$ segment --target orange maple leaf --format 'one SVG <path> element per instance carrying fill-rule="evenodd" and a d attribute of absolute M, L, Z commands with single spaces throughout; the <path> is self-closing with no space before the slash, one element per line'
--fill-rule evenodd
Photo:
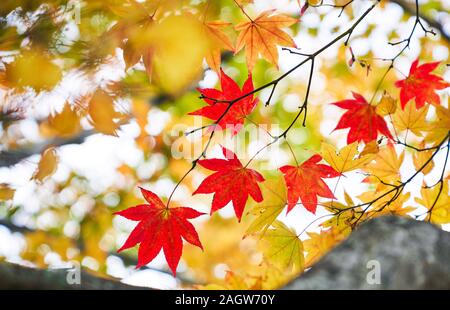
<path fill-rule="evenodd" d="M 247 22 L 241 23 L 235 26 L 235 29 L 240 32 L 236 44 L 236 53 L 240 51 L 245 45 L 246 49 L 246 57 L 249 70 L 252 71 L 259 54 L 271 63 L 277 66 L 278 60 L 278 54 L 277 45 L 292 47 L 296 47 L 295 43 L 289 34 L 279 28 L 288 27 L 299 21 L 298 19 L 282 14 L 273 14 L 275 10 L 268 10 L 263 12 L 256 18 Z"/>
<path fill-rule="evenodd" d="M 223 31 L 222 29 L 232 24 L 226 22 L 220 21 L 211 21 L 209 22 L 204 22 L 204 25 L 206 33 L 211 42 L 211 46 L 208 52 L 205 57 L 206 61 L 210 68 L 218 72 L 220 71 L 221 59 L 221 53 L 222 49 L 227 50 L 234 52 L 234 48 L 233 44 L 227 35 Z"/>

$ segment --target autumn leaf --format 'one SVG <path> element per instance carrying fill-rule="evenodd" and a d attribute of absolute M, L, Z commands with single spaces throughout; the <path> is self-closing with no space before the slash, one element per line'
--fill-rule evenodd
<path fill-rule="evenodd" d="M 150 82 L 152 78 L 153 60 L 154 47 L 152 43 L 140 38 L 145 37 L 145 33 L 152 30 L 153 25 L 154 27 L 154 21 L 152 17 L 147 15 L 148 14 L 144 14 L 138 17 L 138 22 L 132 26 L 134 27 L 128 26 L 130 35 L 127 40 L 123 47 L 123 54 L 125 65 L 125 70 L 127 70 L 138 62 L 142 59 Z"/>
<path fill-rule="evenodd" d="M 31 180 L 35 180 L 40 183 L 50 176 L 56 171 L 59 158 L 54 147 L 49 147 L 42 152 L 37 168 L 33 174 Z"/>
<path fill-rule="evenodd" d="M 357 141 L 367 143 L 377 139 L 378 132 L 391 139 L 393 139 L 385 121 L 376 111 L 376 107 L 369 104 L 364 97 L 357 93 L 352 92 L 354 98 L 332 103 L 340 108 L 347 110 L 342 117 L 334 130 L 350 128 L 347 138 L 347 144 Z"/>
<path fill-rule="evenodd" d="M 104 134 L 108 135 L 117 136 L 117 130 L 120 126 L 116 120 L 124 116 L 115 110 L 114 105 L 113 99 L 105 92 L 101 90 L 97 90 L 94 94 L 89 103 L 89 107 L 88 109 L 91 122 L 95 129 Z"/>
<path fill-rule="evenodd" d="M 427 113 L 428 115 L 429 106 L 425 106 L 419 109 L 415 108 L 413 102 L 408 102 L 402 109 L 398 109 L 393 116 L 392 122 L 397 132 L 408 130 L 415 134 L 416 136 L 420 137 L 424 134 L 421 133 L 426 130 L 429 125 L 426 120 Z"/>
<path fill-rule="evenodd" d="M 140 268 L 153 260 L 162 249 L 166 258 L 166 260 L 174 276 L 182 253 L 182 238 L 186 241 L 202 249 L 202 245 L 194 226 L 188 221 L 203 214 L 193 209 L 185 207 L 168 208 L 163 203 L 153 192 L 140 188 L 143 196 L 148 203 L 135 206 L 115 213 L 128 219 L 139 222 L 123 245 L 118 251 L 119 252 L 132 247 L 139 243 L 138 260 L 136 268 Z"/>
<path fill-rule="evenodd" d="M 437 224 L 446 224 L 450 223 L 450 200 L 449 191 L 448 180 L 443 180 L 442 187 L 440 183 L 430 188 L 423 184 L 421 191 L 421 198 L 415 198 L 415 201 L 426 208 L 429 211 L 425 220 L 430 221 Z"/>
<path fill-rule="evenodd" d="M 382 181 L 386 183 L 393 184 L 400 181 L 400 168 L 404 160 L 404 151 L 401 152 L 400 156 L 398 156 L 393 144 L 389 143 L 379 151 L 373 162 L 364 167 L 364 171 L 365 171 L 374 176 L 375 176 L 378 181 Z"/>
<path fill-rule="evenodd" d="M 403 110 L 408 101 L 414 98 L 416 103 L 416 108 L 419 109 L 423 107 L 427 103 L 438 105 L 440 104 L 440 99 L 436 92 L 436 90 L 444 89 L 450 86 L 450 84 L 446 82 L 440 77 L 431 73 L 441 62 L 436 62 L 426 63 L 419 66 L 418 65 L 419 60 L 417 58 L 411 65 L 409 74 L 407 78 L 396 82 L 394 86 L 400 88 L 400 103 Z"/>
<path fill-rule="evenodd" d="M 229 102 L 237 99 L 254 90 L 251 74 L 244 84 L 242 90 L 239 87 L 232 79 L 221 70 L 220 78 L 221 84 L 221 91 L 214 89 L 198 89 L 205 101 L 208 105 L 196 111 L 189 113 L 191 115 L 199 115 L 218 122 L 211 130 L 219 129 L 224 130 L 231 127 L 232 135 L 234 135 L 238 133 L 242 127 L 245 117 L 251 113 L 258 101 L 252 94 L 233 103 L 231 107 Z"/>
<path fill-rule="evenodd" d="M 199 160 L 198 164 L 205 168 L 216 172 L 204 179 L 203 181 L 193 194 L 204 194 L 215 193 L 212 203 L 211 214 L 216 211 L 223 208 L 232 201 L 236 216 L 240 222 L 248 197 L 251 196 L 256 202 L 260 202 L 264 199 L 257 182 L 264 182 L 263 176 L 256 171 L 243 166 L 235 154 L 222 146 L 222 152 L 226 159 L 211 159 Z"/>
<path fill-rule="evenodd" d="M 436 118 L 426 129 L 426 141 L 435 145 L 437 145 L 442 142 L 443 139 L 449 134 L 450 130 L 450 111 L 448 107 L 436 106 Z M 450 106 L 450 99 L 449 97 L 448 102 Z"/>
<path fill-rule="evenodd" d="M 15 191 L 15 189 L 13 189 L 7 184 L 1 184 L 0 182 L 0 201 L 4 201 L 8 200 L 13 199 Z"/>
<path fill-rule="evenodd" d="M 279 28 L 288 27 L 298 22 L 298 19 L 287 16 L 283 14 L 274 14 L 275 10 L 268 10 L 261 13 L 259 16 L 252 20 L 238 24 L 235 28 L 239 33 L 236 45 L 236 53 L 245 48 L 248 70 L 252 71 L 259 54 L 271 63 L 277 66 L 278 60 L 278 54 L 277 45 L 289 47 L 296 47 L 296 46 L 291 36 Z"/>
<path fill-rule="evenodd" d="M 434 161 L 429 159 L 433 157 L 434 149 L 429 149 L 431 150 L 427 150 L 417 151 L 413 153 L 413 164 L 417 171 L 421 170 L 421 172 L 425 175 L 431 172 L 431 171 L 434 167 Z M 419 148 L 424 149 L 425 147 L 425 143 L 423 142 L 419 144 Z"/>
<path fill-rule="evenodd" d="M 54 63 L 48 54 L 42 51 L 36 50 L 32 51 L 23 51 L 13 62 L 6 65 L 6 80 L 9 85 L 13 87 L 23 88 L 28 86 L 33 88 L 38 92 L 44 90 L 50 90 L 59 83 L 62 77 L 62 73 L 60 67 Z"/>
<path fill-rule="evenodd" d="M 264 201 L 259 203 L 255 203 L 255 206 L 248 212 L 255 217 L 246 231 L 246 235 L 252 234 L 261 231 L 263 235 L 269 227 L 276 219 L 285 207 L 287 203 L 287 191 L 284 179 L 281 177 L 276 177 L 278 178 L 269 179 L 262 183 L 261 186 Z"/>
<path fill-rule="evenodd" d="M 325 178 L 331 178 L 339 176 L 341 174 L 329 166 L 322 164 L 318 164 L 323 158 L 319 155 L 314 155 L 299 166 L 291 166 L 287 165 L 280 168 L 280 170 L 284 175 L 288 191 L 288 212 L 295 207 L 299 198 L 306 209 L 314 214 L 317 207 L 317 196 L 328 198 L 335 198 L 330 189 L 322 179 Z"/>
<path fill-rule="evenodd" d="M 365 216 L 371 218 L 389 215 L 401 216 L 406 217 L 410 217 L 408 214 L 416 210 L 416 207 L 406 204 L 410 197 L 410 193 L 398 195 L 394 192 L 389 192 L 390 187 L 386 187 L 382 192 L 367 191 L 357 197 L 363 202 L 366 203 L 371 202 L 377 199 L 372 205 L 370 210 L 367 211 Z"/>
<path fill-rule="evenodd" d="M 262 240 L 263 248 L 263 253 L 266 259 L 270 260 L 276 266 L 282 270 L 290 269 L 296 272 L 303 271 L 304 267 L 304 261 L 303 246 L 302 242 L 294 231 L 289 228 L 283 223 L 279 221 L 275 221 L 272 225 L 271 228 L 266 231 Z"/>
<path fill-rule="evenodd" d="M 203 71 L 202 66 L 203 60 L 212 46 L 211 41 L 206 38 L 203 24 L 194 16 L 190 14 L 177 15 L 170 15 L 154 25 L 151 29 L 138 39 L 152 46 L 150 61 L 151 60 L 152 83 L 159 86 L 164 91 L 175 96 L 181 94 L 201 77 Z M 149 65 L 145 65 L 148 72 Z"/>
<path fill-rule="evenodd" d="M 226 22 L 220 21 L 211 21 L 203 23 L 205 31 L 207 37 L 211 42 L 206 55 L 206 61 L 210 68 L 211 68 L 217 72 L 220 72 L 221 60 L 221 54 L 222 50 L 228 50 L 234 52 L 234 48 L 233 44 L 228 36 L 223 32 L 223 28 L 230 26 L 231 24 Z"/>
<path fill-rule="evenodd" d="M 313 232 L 306 232 L 309 238 L 303 241 L 304 251 L 306 252 L 305 263 L 305 267 L 310 267 L 340 242 L 346 238 L 348 234 L 344 229 L 344 233 L 341 228 L 335 227 L 327 230 L 323 230 L 319 233 Z"/>
<path fill-rule="evenodd" d="M 348 145 L 347 145 L 337 152 L 334 146 L 327 143 L 322 143 L 321 155 L 325 161 L 329 163 L 334 170 L 340 173 L 351 171 L 362 167 L 373 159 L 375 155 L 371 154 L 361 156 L 357 156 L 358 152 L 358 142 L 354 142 Z"/>
<path fill-rule="evenodd" d="M 362 208 L 355 205 L 349 194 L 344 190 L 344 195 L 346 204 L 341 203 L 335 200 L 329 201 L 322 203 L 322 206 L 326 208 L 330 212 L 335 215 L 320 224 L 321 227 L 328 228 L 332 228 L 334 227 L 343 233 L 350 234 L 353 229 L 358 221 L 359 221 L 365 218 L 361 216 Z"/>
<path fill-rule="evenodd" d="M 72 136 L 76 134 L 81 131 L 81 126 L 79 121 L 79 117 L 75 109 L 71 108 L 70 103 L 65 103 L 62 111 L 56 114 L 49 116 L 46 122 L 42 124 L 42 128 L 44 132 L 48 132 L 49 134 L 58 136 L 63 137 L 68 137 Z"/>
<path fill-rule="evenodd" d="M 360 157 L 373 154 L 377 154 L 379 151 L 379 146 L 378 141 L 374 140 L 370 142 L 366 144 L 365 144 L 364 148 L 360 154 Z"/>
<path fill-rule="evenodd" d="M 389 115 L 395 113 L 397 107 L 397 103 L 395 99 L 388 93 L 385 91 L 380 101 L 376 107 L 376 111 L 378 115 L 383 116 Z"/>

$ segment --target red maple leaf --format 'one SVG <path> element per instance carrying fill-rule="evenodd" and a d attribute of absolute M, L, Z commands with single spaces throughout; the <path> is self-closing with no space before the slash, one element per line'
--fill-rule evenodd
<path fill-rule="evenodd" d="M 153 192 L 140 188 L 143 196 L 148 203 L 139 205 L 114 213 L 131 220 L 139 222 L 118 252 L 132 247 L 139 243 L 138 258 L 137 269 L 151 262 L 158 254 L 162 248 L 167 262 L 174 275 L 182 253 L 182 238 L 188 242 L 203 249 L 197 233 L 194 227 L 188 220 L 195 218 L 203 214 L 193 209 L 185 207 L 168 208 Z"/>
<path fill-rule="evenodd" d="M 348 99 L 333 103 L 332 104 L 347 110 L 343 115 L 334 130 L 341 129 L 350 128 L 347 138 L 347 144 L 350 144 L 356 141 L 361 141 L 367 143 L 377 139 L 378 132 L 393 140 L 393 138 L 383 117 L 377 114 L 375 106 L 369 104 L 362 95 L 352 92 L 354 99 Z"/>
<path fill-rule="evenodd" d="M 419 109 L 424 106 L 426 102 L 431 104 L 440 105 L 440 100 L 435 91 L 447 88 L 450 84 L 446 82 L 440 77 L 431 73 L 439 64 L 441 62 L 436 62 L 426 63 L 418 66 L 418 58 L 412 64 L 407 78 L 396 82 L 395 86 L 401 89 L 400 92 L 400 103 L 403 110 L 409 100 L 415 98 L 416 108 Z"/>
<path fill-rule="evenodd" d="M 231 127 L 233 135 L 237 134 L 242 127 L 245 117 L 251 113 L 258 101 L 253 95 L 249 95 L 233 103 L 229 108 L 230 102 L 247 94 L 254 90 L 251 73 L 248 77 L 241 90 L 235 81 L 225 74 L 221 68 L 220 80 L 221 84 L 221 90 L 207 88 L 205 89 L 198 89 L 205 101 L 208 105 L 196 111 L 189 113 L 191 115 L 199 115 L 208 118 L 217 122 L 216 126 L 213 127 L 213 130 L 218 129 L 224 130 Z"/>
<path fill-rule="evenodd" d="M 237 217 L 240 222 L 249 194 L 256 202 L 261 202 L 263 199 L 258 183 L 264 181 L 263 175 L 254 170 L 245 168 L 234 153 L 222 146 L 222 152 L 226 159 L 211 159 L 199 160 L 198 163 L 205 168 L 216 172 L 204 179 L 198 188 L 193 194 L 204 194 L 215 193 L 212 202 L 211 214 L 216 211 L 224 207 L 230 202 L 232 202 Z"/>
<path fill-rule="evenodd" d="M 279 169 L 284 175 L 288 191 L 288 208 L 287 212 L 290 212 L 296 205 L 299 199 L 306 209 L 314 214 L 317 207 L 317 196 L 334 199 L 335 198 L 333 194 L 322 178 L 332 178 L 341 175 L 331 167 L 323 164 L 318 164 L 323 158 L 319 155 L 314 155 L 298 166 L 291 166 L 287 165 L 280 168 Z"/>

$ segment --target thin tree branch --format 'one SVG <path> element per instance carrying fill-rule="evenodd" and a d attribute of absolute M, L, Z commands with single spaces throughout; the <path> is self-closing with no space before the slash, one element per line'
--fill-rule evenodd
<path fill-rule="evenodd" d="M 27 158 L 35 154 L 39 154 L 40 153 L 50 146 L 59 146 L 71 144 L 80 144 L 84 142 L 87 137 L 95 133 L 95 131 L 91 130 L 86 130 L 77 135 L 73 137 L 67 138 L 54 138 L 48 141 L 42 142 L 44 143 L 34 144 L 30 146 L 26 146 L 16 149 L 0 152 L 0 167 L 10 166 L 14 165 Z"/>
<path fill-rule="evenodd" d="M 4 226 L 13 232 L 18 232 L 22 234 L 32 233 L 39 231 L 46 233 L 48 232 L 41 230 L 37 230 L 24 226 L 18 226 L 8 220 L 4 219 L 0 219 L 0 226 Z M 120 253 L 112 252 L 108 253 L 109 256 L 115 256 L 119 258 L 123 261 L 125 265 L 129 266 L 133 266 L 137 265 L 137 261 L 134 257 Z M 148 266 L 142 266 L 139 270 L 150 270 L 165 274 L 172 276 L 172 272 L 168 269 L 161 269 Z M 183 284 L 189 285 L 192 284 L 200 284 L 197 282 L 193 281 L 193 279 L 188 278 L 178 273 L 176 278 Z"/>
<path fill-rule="evenodd" d="M 443 25 L 430 17 L 420 13 L 419 16 L 422 19 L 429 25 L 433 28 L 437 29 L 445 40 L 450 43 L 450 34 L 446 32 Z M 392 2 L 397 4 L 402 7 L 403 10 L 407 13 L 413 16 L 416 15 L 416 11 L 414 6 L 414 2 L 409 3 L 408 1 L 404 0 L 389 0 Z"/>
<path fill-rule="evenodd" d="M 80 271 L 79 284 L 70 284 L 68 278 L 69 272 L 77 272 L 70 269 L 42 269 L 32 268 L 10 263 L 2 262 L 0 265 L 0 289 L 23 289 L 46 290 L 112 290 L 151 289 L 145 287 L 131 286 L 121 282 L 114 278 L 106 278 L 95 276 L 83 270 Z"/>

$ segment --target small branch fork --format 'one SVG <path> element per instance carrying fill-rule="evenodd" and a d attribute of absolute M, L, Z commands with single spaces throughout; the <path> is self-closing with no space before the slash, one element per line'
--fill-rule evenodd
<path fill-rule="evenodd" d="M 270 101 L 277 86 L 281 81 L 308 62 L 311 62 L 310 72 L 307 89 L 303 103 L 300 107 L 298 112 L 288 127 L 279 135 L 274 137 L 272 141 L 257 152 L 246 165 L 246 168 L 256 156 L 265 149 L 276 142 L 281 138 L 286 138 L 287 134 L 303 113 L 303 118 L 302 125 L 306 126 L 307 107 L 313 75 L 314 63 L 316 57 L 339 41 L 347 36 L 350 37 L 354 30 L 376 6 L 381 0 L 377 0 L 356 20 L 352 26 L 328 43 L 313 53 L 311 54 L 298 54 L 306 57 L 306 58 L 277 78 L 239 97 L 232 100 L 219 100 L 205 96 L 200 96 L 200 99 L 207 99 L 217 103 L 227 103 L 228 105 L 224 112 L 222 114 L 211 126 L 217 126 L 234 104 L 243 99 L 267 88 L 272 87 L 271 93 L 266 103 L 266 105 L 270 104 Z M 166 205 L 168 207 L 176 190 L 183 181 L 196 167 L 198 162 L 201 158 L 205 158 L 208 149 L 214 136 L 215 128 L 210 134 L 208 141 L 201 154 L 197 158 L 193 160 L 191 168 L 186 172 L 175 186 L 169 197 Z M 288 50 L 292 53 L 296 53 L 295 52 Z"/>
<path fill-rule="evenodd" d="M 439 181 L 429 188 L 439 185 L 439 190 L 433 204 L 425 214 L 429 214 L 428 221 L 430 221 L 433 209 L 437 203 L 444 187 L 445 173 L 448 163 L 448 158 L 450 154 L 450 130 L 445 137 L 437 146 L 432 148 L 434 151 L 424 164 L 413 174 L 406 180 L 396 185 L 383 183 L 386 185 L 390 186 L 391 188 L 371 201 L 346 208 L 341 209 L 337 209 L 335 213 L 330 214 L 330 216 L 339 216 L 344 212 L 352 210 L 360 216 L 356 218 L 356 221 L 351 225 L 354 229 L 366 213 L 367 213 L 368 209 L 383 198 L 392 194 L 392 197 L 375 210 L 371 210 L 372 214 L 375 214 L 381 212 L 398 198 L 402 193 L 407 184 L 408 184 L 418 175 L 419 175 L 441 150 L 446 149 L 446 156 Z M 356 210 L 356 209 L 364 208 L 360 211 Z"/>
<path fill-rule="evenodd" d="M 371 99 L 370 98 L 370 103 L 372 103 L 381 87 L 383 83 L 390 71 L 394 68 L 394 64 L 397 59 L 401 56 L 406 49 L 410 47 L 411 40 L 413 36 L 417 29 L 417 26 L 420 25 L 421 29 L 424 31 L 425 35 L 429 34 L 436 35 L 433 29 L 426 29 L 421 19 L 419 5 L 419 0 L 415 0 L 415 21 L 411 31 L 408 37 L 402 40 L 395 42 L 388 42 L 389 45 L 394 46 L 406 43 L 401 49 L 394 57 L 390 58 L 384 58 L 380 60 L 390 63 L 387 69 L 380 80 L 377 85 L 374 93 Z"/>

